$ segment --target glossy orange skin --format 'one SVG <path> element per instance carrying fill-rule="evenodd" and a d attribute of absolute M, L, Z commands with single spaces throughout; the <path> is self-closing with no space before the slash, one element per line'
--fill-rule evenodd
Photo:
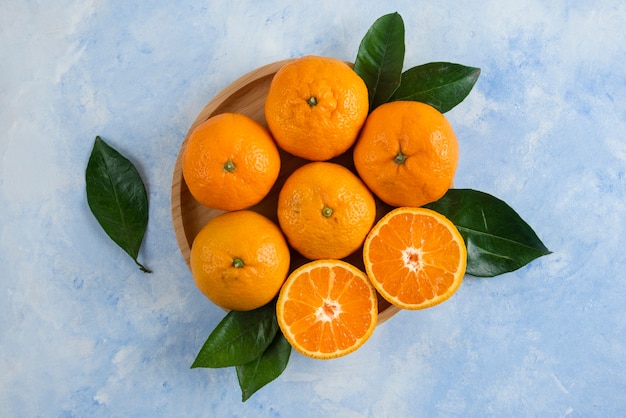
<path fill-rule="evenodd" d="M 262 125 L 245 115 L 233 113 L 224 113 L 212 117 L 197 127 L 191 134 L 185 147 L 182 162 L 183 176 L 191 194 L 202 205 L 212 208 L 231 211 L 247 208 L 260 202 L 269 192 L 279 174 L 281 163 L 278 149 L 269 132 Z"/>
<path fill-rule="evenodd" d="M 195 238 L 191 249 L 190 262 L 192 274 L 196 285 L 203 294 L 217 305 L 228 310 L 246 311 L 260 307 L 268 303 L 277 295 L 289 272 L 290 254 L 286 240 L 277 225 L 264 216 L 249 210 L 227 212 L 210 220 Z"/>
<path fill-rule="evenodd" d="M 295 60 L 283 66 L 274 76 L 265 102 L 265 115 L 268 126 L 278 145 L 287 152 L 302 158 L 317 161 L 328 160 L 345 152 L 353 145 L 368 114 L 368 90 L 362 79 L 344 62 L 333 58 L 313 56 L 307 56 Z"/>
<path fill-rule="evenodd" d="M 355 146 L 353 156 L 355 167 L 361 178 L 379 199 L 392 206 L 422 206 L 442 197 L 452 184 L 458 163 L 459 151 L 457 139 L 452 127 L 446 117 L 434 108 L 424 103 L 404 101 L 385 103 L 378 107 L 369 115 Z"/>
<path fill-rule="evenodd" d="M 311 162 L 294 171 L 284 184 L 279 194 L 277 214 L 280 226 L 292 247 L 309 259 L 339 259 L 348 256 L 361 246 L 375 219 L 376 210 L 374 197 L 360 179 L 345 167 L 331 162 Z"/>

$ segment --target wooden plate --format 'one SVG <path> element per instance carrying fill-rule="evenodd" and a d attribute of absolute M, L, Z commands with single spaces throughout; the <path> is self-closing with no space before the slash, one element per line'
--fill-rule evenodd
<path fill-rule="evenodd" d="M 190 193 L 182 175 L 182 154 L 191 132 L 200 124 L 215 115 L 226 112 L 234 112 L 246 115 L 265 126 L 264 103 L 273 76 L 282 66 L 293 60 L 284 60 L 269 64 L 254 70 L 236 80 L 213 98 L 199 114 L 189 129 L 182 143 L 174 169 L 172 182 L 171 207 L 174 230 L 182 256 L 189 268 L 191 246 L 196 235 L 210 219 L 224 212 L 223 211 L 206 207 L 197 202 Z M 286 178 L 296 169 L 308 161 L 280 151 L 281 159 L 281 171 L 274 187 L 263 201 L 250 209 L 260 213 L 277 223 L 276 211 L 278 194 Z M 379 318 L 378 323 L 382 323 L 397 313 L 400 310 L 379 296 Z M 345 154 L 331 160 L 353 169 L 351 150 Z M 345 259 L 364 271 L 361 251 L 356 252 Z M 292 250 L 292 270 L 308 261 Z M 390 209 L 379 201 L 377 219 Z"/>

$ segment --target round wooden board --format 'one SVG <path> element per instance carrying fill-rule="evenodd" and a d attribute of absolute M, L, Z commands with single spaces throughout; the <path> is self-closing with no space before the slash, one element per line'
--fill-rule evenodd
<path fill-rule="evenodd" d="M 190 193 L 184 180 L 182 172 L 182 154 L 191 132 L 200 124 L 215 115 L 226 112 L 233 112 L 247 115 L 266 127 L 264 108 L 265 99 L 274 74 L 285 64 L 293 60 L 283 60 L 260 67 L 240 77 L 215 96 L 202 110 L 189 129 L 181 145 L 173 173 L 171 197 L 171 207 L 174 230 L 182 256 L 188 267 L 189 262 L 191 246 L 196 235 L 210 219 L 224 212 L 223 211 L 206 207 L 197 202 Z M 266 198 L 260 203 L 250 209 L 260 213 L 277 223 L 276 211 L 278 194 L 286 178 L 297 168 L 309 162 L 280 150 L 281 168 L 278 180 Z M 382 323 L 394 315 L 400 310 L 379 296 L 379 313 L 378 324 Z M 345 259 L 364 271 L 362 253 L 359 251 Z M 351 155 L 348 153 L 331 160 L 353 169 Z M 308 261 L 292 250 L 292 270 Z M 380 217 L 389 209 L 379 202 Z"/>

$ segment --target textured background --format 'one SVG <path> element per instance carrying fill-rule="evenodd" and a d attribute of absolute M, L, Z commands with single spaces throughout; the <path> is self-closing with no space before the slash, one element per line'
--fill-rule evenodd
<path fill-rule="evenodd" d="M 23 0 L 0 3 L 0 415 L 8 417 L 210 416 L 275 417 L 438 417 L 475 416 L 609 417 L 626 415 L 626 255 L 626 109 L 626 5 L 620 0 L 585 2 L 524 0 L 516 1 L 300 1 L 258 2 L 63 0 L 44 2 Z M 224 314 L 197 291 L 177 247 L 170 216 L 171 176 L 181 141 L 198 112 L 217 93 L 236 78 L 266 63 L 312 53 L 353 61 L 362 36 L 377 17 L 398 10 L 406 24 L 406 68 L 432 61 L 449 61 L 482 68 L 482 74 L 470 97 L 447 115 L 458 133 L 462 156 L 455 185 L 493 193 L 515 208 L 554 253 L 512 273 L 491 279 L 467 278 L 455 296 L 444 304 L 422 312 L 402 312 L 378 328 L 365 346 L 347 357 L 323 363 L 293 353 L 285 374 L 242 404 L 234 370 L 188 369 L 202 343 Z M 103 233 L 86 205 L 84 170 L 96 134 L 135 161 L 146 183 L 150 200 L 150 221 L 140 257 L 155 273 L 146 276 Z"/>

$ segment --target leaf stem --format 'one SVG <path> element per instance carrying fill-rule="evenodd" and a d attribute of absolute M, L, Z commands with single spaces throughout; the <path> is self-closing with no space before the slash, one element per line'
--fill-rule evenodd
<path fill-rule="evenodd" d="M 135 263 L 139 266 L 140 270 L 145 273 L 152 273 L 152 270 L 151 270 L 140 263 L 139 263 L 137 259 L 133 259 Z"/>

